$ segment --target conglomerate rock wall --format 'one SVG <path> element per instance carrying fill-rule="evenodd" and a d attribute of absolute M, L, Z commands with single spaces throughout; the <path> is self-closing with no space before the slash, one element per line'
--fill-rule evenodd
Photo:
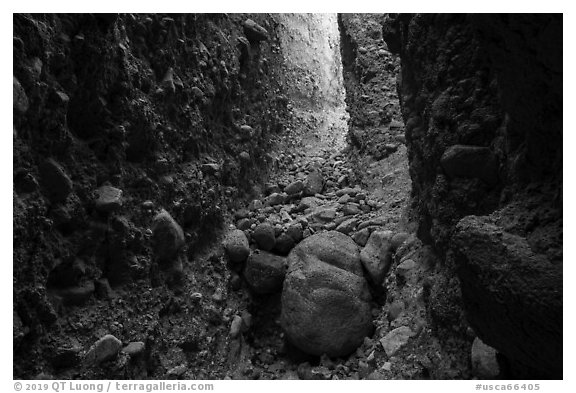
<path fill-rule="evenodd" d="M 352 146 L 357 148 L 363 153 L 373 156 L 376 160 L 380 160 L 392 154 L 405 142 L 402 118 L 400 110 L 396 88 L 396 80 L 400 67 L 399 57 L 391 53 L 382 37 L 382 24 L 385 14 L 352 14 L 339 14 L 338 21 L 340 30 L 342 59 L 347 108 L 350 115 L 349 126 L 349 140 Z"/>
<path fill-rule="evenodd" d="M 398 89 L 404 119 L 419 236 L 446 259 L 442 274 L 431 281 L 429 311 L 446 326 L 462 322 L 461 304 L 466 311 L 466 319 L 481 339 L 501 352 L 515 376 L 562 378 L 562 15 L 499 15 L 402 14 L 388 16 L 383 26 L 383 34 L 390 50 L 401 56 L 401 76 Z"/>
<path fill-rule="evenodd" d="M 150 14 L 33 14 L 14 14 L 14 218 L 14 376 L 29 377 L 43 369 L 60 344 L 53 339 L 63 328 L 68 307 L 90 303 L 94 295 L 106 297 L 106 290 L 150 278 L 154 286 L 175 277 L 156 269 L 157 261 L 179 254 L 175 270 L 182 270 L 199 250 L 209 245 L 220 228 L 226 211 L 251 194 L 253 186 L 261 185 L 271 164 L 270 141 L 283 130 L 287 104 L 278 75 L 282 61 L 275 21 L 267 14 L 198 14 L 176 15 Z M 153 235 L 151 229 L 163 235 Z"/>

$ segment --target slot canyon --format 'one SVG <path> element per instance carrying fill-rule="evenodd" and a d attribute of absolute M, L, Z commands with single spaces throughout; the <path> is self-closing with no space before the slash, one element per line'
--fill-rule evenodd
<path fill-rule="evenodd" d="M 563 15 L 558 14 L 253 14 L 13 14 L 13 375 L 15 379 L 379 379 L 563 379 Z"/>

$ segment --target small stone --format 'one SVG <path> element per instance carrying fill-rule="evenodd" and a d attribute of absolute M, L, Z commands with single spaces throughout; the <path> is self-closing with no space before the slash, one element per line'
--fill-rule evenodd
<path fill-rule="evenodd" d="M 281 235 L 276 238 L 275 246 L 274 250 L 278 252 L 279 254 L 283 255 L 287 255 L 290 251 L 295 245 L 296 244 L 294 240 L 290 235 L 286 233 L 282 233 Z"/>
<path fill-rule="evenodd" d="M 392 250 L 395 251 L 399 248 L 410 235 L 408 233 L 404 232 L 401 232 L 397 233 L 392 237 L 391 242 Z"/>
<path fill-rule="evenodd" d="M 375 209 L 378 207 L 378 202 L 374 200 L 370 199 L 365 203 L 370 207 L 370 208 Z"/>
<path fill-rule="evenodd" d="M 149 200 L 142 202 L 141 207 L 145 210 L 152 210 L 154 207 L 154 202 Z"/>
<path fill-rule="evenodd" d="M 386 220 L 382 218 L 375 218 L 377 219 L 373 219 L 366 221 L 363 222 L 358 226 L 358 230 L 371 226 L 383 226 L 386 224 Z"/>
<path fill-rule="evenodd" d="M 114 358 L 118 353 L 122 347 L 122 343 L 115 336 L 108 334 L 96 342 L 88 351 L 84 357 L 84 363 L 88 365 L 97 365 L 107 360 Z"/>
<path fill-rule="evenodd" d="M 265 190 L 267 195 L 269 195 L 275 193 L 281 193 L 281 190 L 278 184 L 276 183 L 266 183 L 265 186 Z"/>
<path fill-rule="evenodd" d="M 358 191 L 358 189 L 347 187 L 336 191 L 336 196 L 340 197 L 347 194 L 351 196 L 351 197 L 355 196 Z"/>
<path fill-rule="evenodd" d="M 251 161 L 251 157 L 249 153 L 244 151 L 240 153 L 239 157 L 241 161 L 245 163 L 249 163 Z"/>
<path fill-rule="evenodd" d="M 282 193 L 273 193 L 266 198 L 266 202 L 265 203 L 270 206 L 274 206 L 284 204 L 286 198 L 286 194 Z"/>
<path fill-rule="evenodd" d="M 288 195 L 294 195 L 299 193 L 303 191 L 304 187 L 304 183 L 300 180 L 294 182 L 289 184 L 284 190 Z"/>
<path fill-rule="evenodd" d="M 191 300 L 195 302 L 199 302 L 203 299 L 203 295 L 202 294 L 198 292 L 195 292 L 190 295 Z"/>
<path fill-rule="evenodd" d="M 337 216 L 337 212 L 336 208 L 330 207 L 320 207 L 315 209 L 314 209 L 310 216 L 312 218 L 317 222 L 322 222 L 324 223 L 333 221 L 336 217 Z"/>
<path fill-rule="evenodd" d="M 359 375 L 361 379 L 365 379 L 368 375 L 370 372 L 370 367 L 367 362 L 360 360 L 358 363 Z"/>
<path fill-rule="evenodd" d="M 348 194 L 344 194 L 339 198 L 337 202 L 340 204 L 346 204 L 352 200 L 352 197 Z"/>
<path fill-rule="evenodd" d="M 409 272 L 417 266 L 415 262 L 411 259 L 406 259 L 406 260 L 399 264 L 396 268 L 396 274 L 401 277 L 406 278 Z"/>
<path fill-rule="evenodd" d="M 388 357 L 392 356 L 402 347 L 407 344 L 410 338 L 414 336 L 414 334 L 409 327 L 405 326 L 401 326 L 391 331 L 384 337 L 379 340 Z"/>
<path fill-rule="evenodd" d="M 184 375 L 186 373 L 187 369 L 186 365 L 181 365 L 177 366 L 169 370 L 166 375 L 168 380 L 173 380 L 178 379 Z"/>
<path fill-rule="evenodd" d="M 24 114 L 28 110 L 29 106 L 29 101 L 25 91 L 16 77 L 13 76 L 13 109 L 19 113 Z"/>
<path fill-rule="evenodd" d="M 339 224 L 336 222 L 332 222 L 324 225 L 324 229 L 329 231 L 334 230 L 338 227 Z"/>
<path fill-rule="evenodd" d="M 401 301 L 397 300 L 390 304 L 388 311 L 387 317 L 388 321 L 392 322 L 398 318 L 404 309 L 404 303 Z"/>
<path fill-rule="evenodd" d="M 254 230 L 252 236 L 260 249 L 265 251 L 269 251 L 273 249 L 275 245 L 275 231 L 273 226 L 269 222 L 265 222 L 258 225 Z"/>
<path fill-rule="evenodd" d="M 346 234 L 346 235 L 352 232 L 356 226 L 358 222 L 358 219 L 354 218 L 346 220 L 337 226 L 335 230 L 342 233 Z"/>
<path fill-rule="evenodd" d="M 366 244 L 368 240 L 370 235 L 370 231 L 369 228 L 364 228 L 352 234 L 352 238 L 359 246 L 364 247 Z"/>
<path fill-rule="evenodd" d="M 222 290 L 219 286 L 215 291 L 213 295 L 212 294 L 212 298 L 216 303 L 222 302 L 223 298 L 223 295 Z"/>
<path fill-rule="evenodd" d="M 289 213 L 285 210 L 281 210 L 280 213 L 281 218 L 283 223 L 288 223 L 293 221 L 293 220 Z"/>
<path fill-rule="evenodd" d="M 250 58 L 251 48 L 249 41 L 244 37 L 237 37 L 238 45 L 236 46 L 240 49 L 241 55 L 241 56 L 245 58 Z"/>
<path fill-rule="evenodd" d="M 480 340 L 480 338 L 476 337 L 471 348 L 471 355 L 472 369 L 474 373 L 478 378 L 489 379 L 495 379 L 500 375 L 500 370 L 497 358 L 497 351 Z"/>
<path fill-rule="evenodd" d="M 177 256 L 180 249 L 184 246 L 185 242 L 184 232 L 180 226 L 166 210 L 162 209 L 154 218 L 151 226 L 152 232 L 152 236 L 153 250 L 156 257 L 160 263 L 165 263 L 173 261 Z"/>
<path fill-rule="evenodd" d="M 274 228 L 276 240 L 283 232 L 283 228 L 281 224 L 278 223 L 274 225 Z"/>
<path fill-rule="evenodd" d="M 302 363 L 298 366 L 297 371 L 298 378 L 301 380 L 312 380 L 314 379 L 312 373 L 311 366 L 307 361 L 306 363 Z"/>
<path fill-rule="evenodd" d="M 64 92 L 60 91 L 56 91 L 55 93 L 54 91 L 53 97 L 58 105 L 67 105 L 70 99 L 68 95 Z"/>
<path fill-rule="evenodd" d="M 231 231 L 227 234 L 225 239 L 223 245 L 229 258 L 231 262 L 237 263 L 241 263 L 245 261 L 248 257 L 250 253 L 249 243 L 245 233 L 241 229 L 236 229 Z"/>
<path fill-rule="evenodd" d="M 303 228 L 301 223 L 297 222 L 297 223 L 292 224 L 287 228 L 286 233 L 288 235 L 293 239 L 296 243 L 302 240 L 303 236 Z"/>
<path fill-rule="evenodd" d="M 123 352 L 127 354 L 131 357 L 134 358 L 140 355 L 144 352 L 145 348 L 145 343 L 143 342 L 130 342 L 127 346 L 122 349 L 122 353 Z"/>
<path fill-rule="evenodd" d="M 215 175 L 220 171 L 220 167 L 218 164 L 214 163 L 209 163 L 201 165 L 201 171 L 205 174 L 211 175 Z"/>
<path fill-rule="evenodd" d="M 249 330 L 252 325 L 252 315 L 247 311 L 245 310 L 241 312 L 242 324 L 242 329 L 244 332 L 248 330 Z"/>
<path fill-rule="evenodd" d="M 304 190 L 303 188 L 304 195 L 313 196 L 317 194 L 321 194 L 324 186 L 324 180 L 322 175 L 320 171 L 312 171 L 307 177 L 304 183 Z"/>
<path fill-rule="evenodd" d="M 309 208 L 315 208 L 322 204 L 321 200 L 315 197 L 305 197 L 301 200 L 300 204 L 302 207 L 302 211 Z"/>
<path fill-rule="evenodd" d="M 166 72 L 162 80 L 161 85 L 166 91 L 173 93 L 175 92 L 174 75 L 174 71 L 172 67 L 170 67 Z"/>
<path fill-rule="evenodd" d="M 370 279 L 374 284 L 379 285 L 383 283 L 392 262 L 392 258 L 390 240 L 392 236 L 392 232 L 379 230 L 372 232 L 365 246 L 361 251 L 360 258 L 362 263 L 367 272 Z"/>
<path fill-rule="evenodd" d="M 236 227 L 240 230 L 244 231 L 250 228 L 252 224 L 252 222 L 251 220 L 247 218 L 243 218 L 236 223 Z"/>
<path fill-rule="evenodd" d="M 64 202 L 73 189 L 73 185 L 72 181 L 68 176 L 60 164 L 59 164 L 54 160 L 50 158 L 43 162 L 39 168 L 41 184 L 43 187 L 49 199 L 53 202 Z"/>
<path fill-rule="evenodd" d="M 337 183 L 338 187 L 341 188 L 346 187 L 348 183 L 348 176 L 344 175 L 343 175 L 338 178 Z"/>
<path fill-rule="evenodd" d="M 34 81 L 38 81 L 40 79 L 42 71 L 43 63 L 40 58 L 36 57 L 35 57 L 31 59 L 30 64 L 30 74 Z"/>
<path fill-rule="evenodd" d="M 230 326 L 230 330 L 229 334 L 232 339 L 236 339 L 240 334 L 242 329 L 242 323 L 243 323 L 242 319 L 239 315 L 235 315 L 232 321 Z"/>
<path fill-rule="evenodd" d="M 254 200 L 250 203 L 249 208 L 249 210 L 253 211 L 262 209 L 264 206 L 261 200 Z"/>
<path fill-rule="evenodd" d="M 246 209 L 242 209 L 235 211 L 234 216 L 237 220 L 247 218 L 250 216 L 250 211 Z"/>
<path fill-rule="evenodd" d="M 109 213 L 114 212 L 120 209 L 122 205 L 122 190 L 111 186 L 103 186 L 98 188 L 96 192 L 98 197 L 95 203 L 95 208 L 99 211 L 103 213 Z"/>
<path fill-rule="evenodd" d="M 204 93 L 201 89 L 196 86 L 195 86 L 191 88 L 191 91 L 195 98 L 199 100 L 203 100 L 204 98 Z"/>
<path fill-rule="evenodd" d="M 358 205 L 357 204 L 353 204 L 349 203 L 345 205 L 344 206 L 342 210 L 342 211 L 345 216 L 354 215 L 362 213 L 362 212 Z"/>
<path fill-rule="evenodd" d="M 287 267 L 287 263 L 285 258 L 264 251 L 257 253 L 253 253 L 248 259 L 243 273 L 246 281 L 252 290 L 259 294 L 268 294 L 278 292 L 282 290 L 282 286 L 286 272 Z"/>
<path fill-rule="evenodd" d="M 390 129 L 401 129 L 404 127 L 403 123 L 397 120 L 393 119 L 390 123 L 389 126 Z"/>
<path fill-rule="evenodd" d="M 254 131 L 252 127 L 248 125 L 243 125 L 239 128 L 241 136 L 245 140 L 247 140 L 253 137 L 254 135 Z"/>
<path fill-rule="evenodd" d="M 384 147 L 388 154 L 390 154 L 396 151 L 397 150 L 399 145 L 398 144 L 388 143 L 384 145 Z"/>
<path fill-rule="evenodd" d="M 253 42 L 264 41 L 268 39 L 268 33 L 266 29 L 255 22 L 251 19 L 247 19 L 243 24 L 244 32 L 249 41 Z"/>

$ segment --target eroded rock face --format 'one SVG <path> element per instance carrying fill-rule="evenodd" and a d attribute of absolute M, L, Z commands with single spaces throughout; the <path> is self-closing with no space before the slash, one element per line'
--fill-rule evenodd
<path fill-rule="evenodd" d="M 326 354 L 331 357 L 344 356 L 354 351 L 373 330 L 370 304 L 371 298 L 366 280 L 363 276 L 358 247 L 350 237 L 335 231 L 330 231 L 311 236 L 300 243 L 293 249 L 288 258 L 288 270 L 283 288 L 281 324 L 289 339 L 293 344 L 305 352 L 315 355 Z"/>
<path fill-rule="evenodd" d="M 164 279 L 181 268 L 198 248 L 213 244 L 222 226 L 224 213 L 231 202 L 245 197 L 252 185 L 259 183 L 269 166 L 265 158 L 271 136 L 282 134 L 289 109 L 280 98 L 287 92 L 280 74 L 285 54 L 277 48 L 280 33 L 271 14 L 156 14 L 137 14 L 14 14 L 13 32 L 14 196 L 14 272 L 13 283 L 15 307 L 23 326 L 15 332 L 38 332 L 38 345 L 14 345 L 14 375 L 20 379 L 32 379 L 54 354 L 54 344 L 48 344 L 46 326 L 66 316 L 48 301 L 45 287 L 54 261 L 80 255 L 87 266 L 84 281 L 72 284 L 62 296 L 65 302 L 80 303 L 93 291 L 98 296 L 78 307 L 93 307 L 110 297 L 110 288 L 138 279 L 147 282 L 132 289 L 131 308 L 142 310 L 151 309 L 152 300 L 143 295 L 150 286 L 163 290 Z M 172 222 L 152 228 L 152 218 L 163 205 L 183 228 Z M 90 336 L 101 334 L 98 326 L 107 322 L 95 317 L 93 330 L 66 334 L 85 343 Z M 265 27 L 268 41 L 250 42 L 243 29 L 246 18 L 253 21 L 249 29 L 262 37 Z M 248 257 L 248 243 L 245 237 L 236 250 L 235 268 Z M 82 375 L 88 379 L 116 375 L 109 369 L 95 368 Z M 205 295 L 226 285 L 221 279 L 214 288 L 202 283 L 193 289 Z M 107 318 L 122 321 L 124 309 L 106 309 Z M 123 191 L 121 199 L 116 189 L 104 196 L 95 190 L 106 184 Z M 204 369 L 207 376 L 224 375 L 219 368 Z M 186 230 L 189 252 L 184 254 L 182 229 Z M 199 324 L 207 324 L 211 312 L 199 317 Z M 150 320 L 139 319 L 134 323 L 144 329 Z M 175 268 L 156 272 L 161 258 L 161 267 Z M 113 31 L 122 31 L 121 43 Z M 123 334 L 122 340 L 140 340 Z M 221 359 L 221 351 L 209 355 Z M 83 282 L 96 282 L 95 289 Z M 138 377 L 130 372 L 122 377 Z"/>
<path fill-rule="evenodd" d="M 507 232 L 495 224 L 491 218 L 470 216 L 460 221 L 456 228 L 456 233 L 453 239 L 454 261 L 458 268 L 464 303 L 467 308 L 469 322 L 480 335 L 483 341 L 497 349 L 521 369 L 527 376 L 538 377 L 562 376 L 562 264 L 554 264 L 544 255 L 535 253 L 525 238 Z"/>
<path fill-rule="evenodd" d="M 383 31 L 388 47 L 401 56 L 402 70 L 398 89 L 406 131 L 406 138 L 420 239 L 431 245 L 441 254 L 450 256 L 431 289 L 428 307 L 431 315 L 444 315 L 451 321 L 464 320 L 460 299 L 454 286 L 456 270 L 460 279 L 467 320 L 481 339 L 494 348 L 512 364 L 512 373 L 517 377 L 562 377 L 562 371 L 562 94 L 562 17 L 558 15 L 507 15 L 402 14 L 388 18 Z M 436 327 L 451 326 L 437 319 Z M 450 283 L 449 290 L 441 286 Z"/>

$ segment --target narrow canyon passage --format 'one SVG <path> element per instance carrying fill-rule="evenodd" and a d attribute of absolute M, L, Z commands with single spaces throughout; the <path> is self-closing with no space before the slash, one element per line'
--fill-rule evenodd
<path fill-rule="evenodd" d="M 346 111 L 345 96 L 340 49 L 340 37 L 337 21 L 337 14 L 277 14 L 280 28 L 281 48 L 284 59 L 284 75 L 288 89 L 288 94 L 293 103 L 292 113 L 295 123 L 294 127 L 296 132 L 302 133 L 302 148 L 310 155 L 331 149 L 334 154 L 344 149 L 346 143 L 348 115 Z"/>
<path fill-rule="evenodd" d="M 25 379 L 438 379 L 555 378 L 561 373 L 562 265 L 561 48 L 544 49 L 542 42 L 561 42 L 561 19 L 548 15 L 522 17 L 414 14 L 14 14 L 14 200 L 13 307 L 14 377 Z M 521 37 L 549 37 L 532 41 Z"/>

